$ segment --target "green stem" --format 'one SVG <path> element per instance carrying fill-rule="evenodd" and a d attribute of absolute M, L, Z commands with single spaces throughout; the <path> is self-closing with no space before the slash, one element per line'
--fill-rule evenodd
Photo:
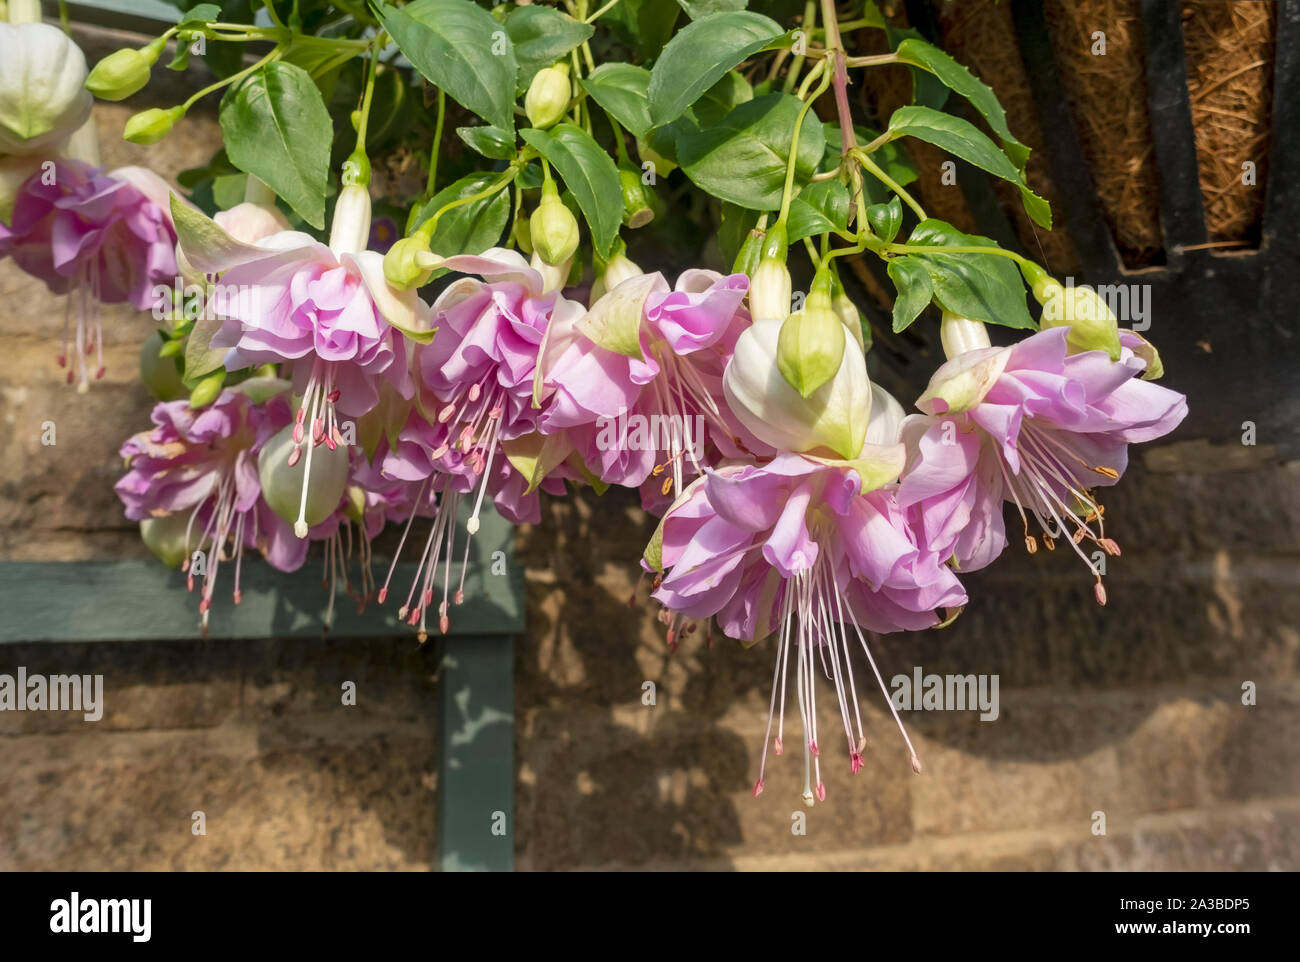
<path fill-rule="evenodd" d="M 426 198 L 431 198 L 436 194 L 435 190 L 440 151 L 445 119 L 446 101 L 445 93 L 442 88 L 438 88 L 438 97 L 435 130 L 430 153 L 428 174 L 425 194 Z"/>
<path fill-rule="evenodd" d="M 968 246 L 920 245 L 894 244 L 883 245 L 882 251 L 890 253 L 907 254 L 922 253 L 945 254 L 988 254 L 1001 256 L 1014 260 L 1020 264 L 1028 264 L 1033 262 L 1014 252 L 995 247 Z"/>
<path fill-rule="evenodd" d="M 854 150 L 853 155 L 863 167 L 895 193 L 915 212 L 919 219 L 923 220 L 927 219 L 926 213 L 916 200 L 900 185 L 894 180 L 862 150 Z"/>
<path fill-rule="evenodd" d="M 494 195 L 514 181 L 525 163 L 521 155 L 503 172 L 502 176 L 482 190 L 474 194 L 451 201 L 442 207 L 423 223 L 418 232 L 423 235 L 426 241 L 432 237 L 439 219 L 450 210 L 481 200 Z M 549 180 L 549 171 L 546 178 Z"/>
<path fill-rule="evenodd" d="M 260 60 L 229 77 L 218 81 L 198 91 L 182 104 L 183 108 L 187 111 L 201 98 L 214 91 L 234 84 L 269 63 L 279 59 L 283 55 L 285 47 L 278 45 Z"/>
<path fill-rule="evenodd" d="M 604 14 L 618 5 L 622 0 L 608 0 L 610 1 L 582 21 L 585 23 L 592 23 Z"/>
<path fill-rule="evenodd" d="M 793 128 L 782 202 L 777 223 L 784 228 L 788 215 L 789 207 L 793 197 L 793 187 L 801 128 L 805 117 L 812 104 L 830 85 L 830 76 L 825 69 L 827 62 L 823 60 L 809 73 L 800 90 L 800 96 L 803 97 L 809 84 L 821 74 L 823 78 L 816 91 L 804 101 Z"/>
<path fill-rule="evenodd" d="M 807 0 L 805 7 L 801 28 L 805 35 L 804 47 L 805 53 L 795 55 L 788 70 L 783 86 L 783 92 L 788 93 L 792 92 L 799 73 L 802 69 L 806 56 L 807 39 L 816 26 L 817 0 Z"/>
<path fill-rule="evenodd" d="M 263 5 L 267 11 L 269 17 L 274 25 L 282 31 L 286 29 L 285 25 L 280 19 L 274 7 L 273 0 L 263 0 Z"/>
<path fill-rule="evenodd" d="M 853 67 L 867 67 L 885 65 L 900 62 L 897 53 L 852 57 L 846 57 L 846 65 Z"/>
<path fill-rule="evenodd" d="M 361 116 L 357 128 L 356 152 L 364 154 L 366 150 L 366 138 L 374 91 L 379 51 L 388 43 L 386 37 L 382 32 L 376 35 L 367 66 L 366 82 L 361 107 Z M 367 170 L 366 175 L 367 184 L 369 179 Z"/>

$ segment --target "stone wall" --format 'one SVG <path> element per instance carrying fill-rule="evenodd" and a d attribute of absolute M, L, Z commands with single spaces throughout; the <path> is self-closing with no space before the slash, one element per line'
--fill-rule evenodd
<path fill-rule="evenodd" d="M 1300 503 L 1298 466 L 1226 437 L 1211 449 L 1186 441 L 1151 450 L 1107 500 L 1107 518 L 1125 553 L 1110 562 L 1108 607 L 1098 609 L 1080 560 L 1063 550 L 1029 557 L 1015 546 L 995 568 L 968 578 L 973 603 L 949 630 L 884 638 L 875 648 L 882 673 L 986 673 L 1000 676 L 1000 718 L 984 723 L 968 712 L 911 713 L 906 720 L 926 770 L 917 776 L 862 659 L 854 663 L 869 741 L 865 768 L 853 777 L 834 737 L 823 736 L 827 801 L 809 809 L 800 801 L 802 760 L 797 749 L 769 761 L 766 793 L 751 798 L 772 680 L 772 648 L 690 636 L 671 654 L 636 576 L 636 560 L 653 526 L 627 491 L 546 501 L 542 524 L 518 530 L 518 562 L 526 566 L 528 630 L 517 647 L 517 805 L 514 834 L 519 869 L 1294 869 L 1300 866 Z M 413 642 L 270 640 L 208 643 L 189 639 L 161 644 L 0 645 L 0 671 L 103 673 L 108 690 L 104 720 L 90 725 L 56 713 L 0 713 L 0 869 L 428 869 L 433 856 L 436 755 L 434 655 Z M 147 557 L 112 494 L 120 438 L 146 425 L 150 402 L 135 381 L 136 352 L 151 323 L 133 312 L 105 309 L 108 375 L 84 397 L 67 388 L 55 363 L 63 304 L 10 264 L 0 264 L 0 559 L 48 561 Z M 196 114 L 147 159 L 168 176 L 205 158 L 218 133 L 211 115 Z M 117 139 L 125 116 L 150 102 L 146 93 L 128 107 L 97 107 L 106 163 L 129 163 L 146 155 Z M 839 731 L 829 687 L 819 702 L 823 732 Z M 358 707 L 337 705 L 340 679 L 358 681 Z M 191 812 L 206 813 L 207 836 L 191 835 Z M 44 421 L 57 423 L 57 445 L 40 445 Z M 1245 681 L 1257 685 L 1257 705 L 1241 704 Z M 642 704 L 643 682 L 656 683 L 656 705 Z M 794 812 L 806 813 L 806 835 L 792 834 Z M 1093 835 L 1094 813 L 1105 812 L 1106 835 Z M 1180 359 L 1165 357 L 1175 388 Z"/>

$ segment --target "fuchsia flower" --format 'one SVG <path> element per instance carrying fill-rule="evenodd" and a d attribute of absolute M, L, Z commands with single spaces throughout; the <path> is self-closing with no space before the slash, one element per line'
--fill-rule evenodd
<path fill-rule="evenodd" d="M 131 166 L 106 173 L 74 159 L 59 159 L 26 180 L 17 197 L 8 227 L 0 221 L 0 259 L 8 255 L 20 268 L 44 281 L 52 293 L 69 294 L 60 367 L 68 364 L 70 318 L 76 312 L 75 357 L 80 370 L 79 390 L 87 390 L 89 379 L 86 357 L 94 350 L 97 356 L 96 378 L 103 377 L 103 336 L 98 304 L 127 302 L 144 311 L 153 306 L 155 283 L 171 284 L 176 272 L 175 235 L 169 210 L 169 186 L 149 170 Z M 77 377 L 70 368 L 68 384 Z"/>
<path fill-rule="evenodd" d="M 490 492 L 499 511 L 512 520 L 540 520 L 536 487 L 563 492 L 559 471 L 540 471 L 536 482 L 520 473 L 502 448 L 535 435 L 550 401 L 532 402 L 540 381 L 542 358 L 566 344 L 583 307 L 546 288 L 543 276 L 515 252 L 494 247 L 480 255 L 458 255 L 442 260 L 440 267 L 479 275 L 484 279 L 462 278 L 452 283 L 436 300 L 432 310 L 438 333 L 431 343 L 415 351 L 419 374 L 417 400 L 424 417 L 412 412 L 400 433 L 398 446 L 384 459 L 383 475 L 399 480 L 428 483 L 430 491 L 440 492 L 439 508 L 415 580 L 422 585 L 417 598 L 414 587 L 399 615 L 424 631 L 438 562 L 445 559 L 444 597 L 439 609 L 439 627 L 445 633 L 448 623 L 448 583 L 460 497 L 478 489 L 466 526 L 469 536 L 477 532 L 483 500 Z M 380 591 L 381 604 L 387 597 L 388 583 Z M 463 585 L 455 594 L 456 604 L 463 596 Z"/>
<path fill-rule="evenodd" d="M 288 466 L 293 468 L 306 450 L 301 501 L 294 532 L 306 538 L 310 527 L 306 519 L 313 450 L 323 444 L 333 453 L 343 444 L 338 415 L 362 416 L 378 404 L 381 379 L 406 398 L 413 391 L 404 355 L 407 346 L 396 335 L 397 330 L 428 339 L 428 308 L 414 292 L 395 292 L 383 277 L 383 255 L 362 249 L 370 229 L 370 198 L 364 186 L 346 186 L 336 205 L 329 247 L 295 231 L 278 232 L 251 244 L 238 240 L 201 215 L 187 215 L 180 224 L 181 244 L 186 260 L 200 272 L 222 276 L 211 306 L 223 323 L 210 346 L 230 349 L 224 364 L 231 371 L 257 364 L 287 362 L 292 370 L 295 391 L 302 399 L 295 418 Z"/>
<path fill-rule="evenodd" d="M 965 570 L 986 566 L 1005 547 L 1002 500 L 1013 502 L 1023 521 L 1027 550 L 1036 552 L 1038 542 L 1029 530 L 1028 516 L 1033 515 L 1049 550 L 1063 536 L 1094 573 L 1096 599 L 1106 603 L 1103 581 L 1079 545 L 1087 539 L 1112 556 L 1120 553 L 1116 542 L 1105 535 L 1102 507 L 1090 489 L 1115 483 L 1127 467 L 1127 445 L 1160 437 L 1172 431 L 1188 413 L 1185 396 L 1138 378 L 1149 364 L 1134 351 L 1146 349 L 1140 337 L 1121 331 L 1122 350 L 1118 363 L 1101 350 L 1067 355 L 1067 326 L 1040 331 L 1011 347 L 974 349 L 958 354 L 938 370 L 916 405 L 926 414 L 909 416 L 902 429 L 909 456 L 897 500 L 909 512 L 926 546 Z"/>
<path fill-rule="evenodd" d="M 723 401 L 723 373 L 750 318 L 742 305 L 749 284 L 745 274 L 723 276 L 710 270 L 687 270 L 671 290 L 661 273 L 630 276 L 599 299 L 578 325 L 579 334 L 558 358 L 547 379 L 556 388 L 541 428 L 544 434 L 566 428 L 588 466 L 604 482 L 643 489 L 642 499 L 647 508 L 667 506 L 670 492 L 722 459 L 774 453 L 745 429 Z"/>
<path fill-rule="evenodd" d="M 204 579 L 199 607 L 205 631 L 221 562 L 233 556 L 235 563 L 233 601 L 241 602 L 240 576 L 244 546 L 258 548 L 272 565 L 287 572 L 297 569 L 304 562 L 308 543 L 295 538 L 289 525 L 277 516 L 262 499 L 256 455 L 278 426 L 289 422 L 288 406 L 282 398 L 273 398 L 264 406 L 255 405 L 245 394 L 227 389 L 210 407 L 194 412 L 185 400 L 156 404 L 151 417 L 155 427 L 126 440 L 119 453 L 127 462 L 128 472 L 114 485 L 129 518 L 147 523 L 166 519 L 168 530 L 159 534 L 172 542 L 173 560 L 180 561 L 191 591 L 197 573 Z M 193 552 L 204 552 L 204 567 L 199 573 L 190 568 Z"/>
<path fill-rule="evenodd" d="M 856 636 L 884 690 L 862 631 L 920 630 L 940 624 L 936 609 L 961 607 L 967 597 L 944 560 L 918 540 L 892 490 L 879 485 L 898 474 L 903 451 L 896 445 L 871 450 L 855 461 L 834 461 L 784 452 L 765 465 L 732 465 L 708 470 L 671 506 L 647 555 L 648 566 L 663 573 L 652 596 L 668 608 L 669 638 L 693 630 L 692 619 L 715 617 L 727 636 L 753 642 L 775 633 L 778 650 L 768 725 L 770 737 L 779 681 L 783 695 L 774 750 L 783 753 L 785 688 L 791 648 L 795 650 L 797 700 L 805 732 L 805 800 L 824 799 L 815 710 L 814 663 L 818 659 L 837 690 L 852 771 L 860 769 L 864 740 L 850 660 L 851 639 Z M 767 736 L 755 793 L 763 791 Z M 919 763 L 904 730 L 914 769 Z"/>

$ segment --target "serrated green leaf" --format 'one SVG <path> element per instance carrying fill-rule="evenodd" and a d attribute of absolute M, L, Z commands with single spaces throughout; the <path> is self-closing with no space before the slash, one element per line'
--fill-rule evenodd
<path fill-rule="evenodd" d="M 568 123 L 558 125 L 546 131 L 530 128 L 520 131 L 526 143 L 538 150 L 559 173 L 566 186 L 573 194 L 591 230 L 594 248 L 601 257 L 608 257 L 621 224 L 623 209 L 622 190 L 617 167 L 606 151 L 602 148 L 582 129 Z"/>
<path fill-rule="evenodd" d="M 1020 172 L 1007 156 L 985 135 L 966 120 L 925 107 L 910 106 L 897 109 L 890 119 L 888 130 L 895 136 L 913 136 L 932 144 L 994 175 L 1016 183 L 1020 181 Z"/>
<path fill-rule="evenodd" d="M 517 66 L 513 45 L 504 26 L 489 13 L 469 0 L 416 0 L 401 9 L 382 3 L 379 13 L 385 29 L 420 73 L 459 103 L 502 130 L 513 131 Z"/>
<path fill-rule="evenodd" d="M 232 165 L 262 180 L 310 225 L 323 230 L 332 123 L 319 90 L 304 69 L 284 62 L 270 62 L 246 78 L 243 82 L 228 90 L 220 105 L 220 123 L 226 150 Z"/>
<path fill-rule="evenodd" d="M 792 129 L 802 103 L 793 95 L 774 93 L 740 104 L 719 125 L 682 135 L 677 142 L 678 160 L 693 182 L 718 198 L 755 210 L 776 210 L 780 205 L 784 184 Z M 824 135 L 821 123 L 810 110 L 803 120 L 795 168 L 796 184 L 804 184 L 816 169 L 824 150 Z"/>
<path fill-rule="evenodd" d="M 651 118 L 656 125 L 666 124 L 677 118 L 725 74 L 784 32 L 776 22 L 759 14 L 741 11 L 717 13 L 692 22 L 669 41 L 653 67 L 648 90 Z"/>

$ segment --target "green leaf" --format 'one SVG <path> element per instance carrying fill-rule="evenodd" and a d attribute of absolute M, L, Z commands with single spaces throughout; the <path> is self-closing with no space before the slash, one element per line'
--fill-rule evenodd
<path fill-rule="evenodd" d="M 679 5 L 691 20 L 698 20 L 717 13 L 742 11 L 746 9 L 748 0 L 677 0 Z"/>
<path fill-rule="evenodd" d="M 185 351 L 184 380 L 187 385 L 191 385 L 224 366 L 223 360 L 229 349 L 210 349 L 210 342 L 223 325 L 223 321 L 219 318 L 209 317 L 205 311 L 196 321 L 186 340 Z"/>
<path fill-rule="evenodd" d="M 791 203 L 787 227 L 789 243 L 793 243 L 804 238 L 835 231 L 847 231 L 851 200 L 848 188 L 839 181 L 835 179 L 810 183 L 804 187 Z"/>
<path fill-rule="evenodd" d="M 908 259 L 918 261 L 925 267 L 932 283 L 934 300 L 949 311 L 973 319 L 1020 329 L 1032 329 L 1036 326 L 1026 307 L 1025 289 L 1020 272 L 1012 259 L 994 254 L 918 254 L 909 255 Z M 966 246 L 997 247 L 996 242 L 986 237 L 964 234 L 942 220 L 927 219 L 913 229 L 906 246 Z"/>
<path fill-rule="evenodd" d="M 1045 228 L 1051 228 L 1050 205 L 1026 186 L 1024 174 L 993 141 L 966 120 L 923 107 L 910 106 L 898 109 L 890 118 L 889 129 L 894 136 L 910 135 L 933 144 L 966 161 L 1019 187 L 1026 210 L 1034 221 Z"/>
<path fill-rule="evenodd" d="M 223 138 L 230 161 L 238 168 L 261 179 L 310 225 L 323 230 L 332 124 L 320 91 L 303 68 L 282 62 L 270 62 L 223 96 L 219 115 Z"/>
<path fill-rule="evenodd" d="M 939 147 L 956 156 L 998 177 L 1018 183 L 1021 177 L 1020 171 L 1002 151 L 985 135 L 966 120 L 925 107 L 909 106 L 897 109 L 891 117 L 888 130 L 895 136 L 911 135 Z"/>
<path fill-rule="evenodd" d="M 780 207 L 793 126 L 801 107 L 798 97 L 775 92 L 739 105 L 718 125 L 682 135 L 676 143 L 679 159 L 688 176 L 700 187 L 719 198 L 754 210 L 775 210 Z M 805 183 L 815 170 L 824 152 L 824 132 L 820 121 L 811 111 L 804 117 L 795 168 L 795 184 Z"/>
<path fill-rule="evenodd" d="M 874 232 L 887 243 L 891 243 L 897 235 L 901 226 L 902 218 L 901 199 L 896 195 L 888 202 L 869 206 L 866 211 L 868 222 Z"/>
<path fill-rule="evenodd" d="M 1007 154 L 1018 169 L 1023 171 L 1031 150 L 1012 135 L 1007 124 L 1005 112 L 992 89 L 980 81 L 966 68 L 946 53 L 920 39 L 908 37 L 899 44 L 896 51 L 901 61 L 926 70 L 933 74 L 950 89 L 967 99 L 978 110 L 1001 141 Z"/>
<path fill-rule="evenodd" d="M 666 46 L 653 68 L 648 91 L 651 117 L 655 124 L 666 124 L 678 117 L 728 72 L 784 32 L 777 23 L 762 15 L 743 11 L 718 13 L 693 22 L 678 33 Z"/>
<path fill-rule="evenodd" d="M 700 98 L 686 113 L 699 127 L 708 127 L 717 125 L 737 106 L 753 99 L 754 95 L 753 88 L 739 72 L 733 70 L 727 73 L 705 93 Z"/>
<path fill-rule="evenodd" d="M 391 35 L 401 51 L 422 75 L 462 105 L 502 130 L 513 131 L 517 70 L 515 53 L 508 33 L 492 15 L 469 0 L 417 0 L 401 9 L 384 4 L 378 10 L 385 29 Z"/>
<path fill-rule="evenodd" d="M 184 13 L 177 22 L 178 27 L 194 23 L 201 23 L 219 20 L 222 12 L 220 4 L 204 3 L 193 7 Z"/>
<path fill-rule="evenodd" d="M 526 91 L 534 75 L 540 70 L 553 64 L 593 35 L 595 28 L 550 7 L 532 5 L 514 9 L 506 19 L 505 26 L 513 44 L 517 66 L 516 91 L 521 94 Z"/>
<path fill-rule="evenodd" d="M 924 69 L 918 69 L 909 65 L 908 69 L 911 76 L 912 86 L 911 103 L 939 110 L 944 107 L 949 97 L 949 88 L 938 78 Z M 898 27 L 886 22 L 883 27 L 891 50 L 896 51 L 899 45 L 909 39 L 924 41 L 923 35 L 914 28 Z"/>
<path fill-rule="evenodd" d="M 591 229 L 594 247 L 601 257 L 608 257 L 620 226 L 623 212 L 622 190 L 617 167 L 606 151 L 602 148 L 583 130 L 571 124 L 561 124 L 546 131 L 529 128 L 520 132 L 525 142 L 539 151 L 558 171 L 568 189 L 572 192 Z"/>
<path fill-rule="evenodd" d="M 897 290 L 897 294 L 893 308 L 893 330 L 900 333 L 907 328 L 930 302 L 933 296 L 931 279 L 925 265 L 912 257 L 897 257 L 888 262 L 887 271 Z"/>
<path fill-rule="evenodd" d="M 430 242 L 430 250 L 445 257 L 457 254 L 478 254 L 498 243 L 509 218 L 511 207 L 509 190 L 503 189 L 492 195 L 449 210 L 439 219 Z M 440 191 L 424 205 L 412 226 L 412 231 L 447 204 L 482 191 L 501 175 L 493 173 L 479 173 L 466 176 Z"/>
<path fill-rule="evenodd" d="M 626 63 L 604 63 L 588 76 L 580 80 L 581 85 L 596 103 L 635 137 L 642 138 L 652 125 L 647 90 L 652 75 L 645 68 Z"/>
<path fill-rule="evenodd" d="M 463 142 L 481 155 L 491 159 L 504 160 L 514 159 L 516 150 L 514 133 L 504 131 L 494 125 L 457 127 L 456 132 Z"/>

